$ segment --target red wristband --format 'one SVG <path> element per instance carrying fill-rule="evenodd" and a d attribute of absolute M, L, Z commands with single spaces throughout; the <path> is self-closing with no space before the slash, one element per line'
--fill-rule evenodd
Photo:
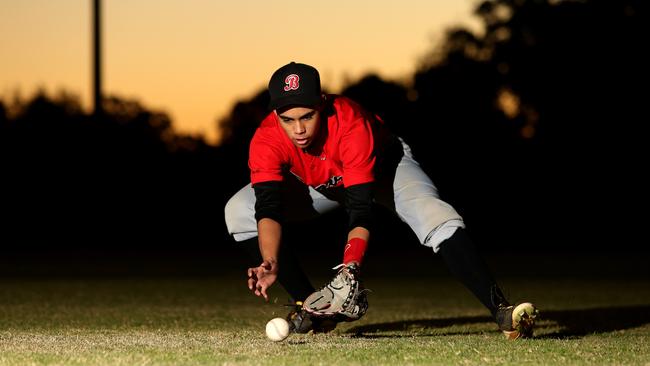
<path fill-rule="evenodd" d="M 351 262 L 356 262 L 360 265 L 362 261 L 367 247 L 367 241 L 363 239 L 359 238 L 351 238 L 345 246 L 343 260 L 343 264 L 347 264 Z"/>

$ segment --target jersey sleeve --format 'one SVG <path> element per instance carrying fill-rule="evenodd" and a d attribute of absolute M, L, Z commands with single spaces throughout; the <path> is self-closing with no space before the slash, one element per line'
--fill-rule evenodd
<path fill-rule="evenodd" d="M 363 116 L 359 116 L 356 120 L 352 121 L 347 127 L 343 133 L 340 143 L 340 148 L 341 160 L 343 168 L 343 182 L 345 187 L 366 183 L 374 181 L 374 177 L 373 170 L 375 162 L 373 131 L 369 120 Z"/>
<path fill-rule="evenodd" d="M 251 183 L 254 184 L 261 182 L 278 181 L 283 181 L 283 167 L 288 163 L 288 156 L 282 149 L 281 145 L 274 141 L 272 136 L 268 136 L 258 130 L 251 141 L 249 152 L 249 167 L 251 175 Z"/>
<path fill-rule="evenodd" d="M 357 227 L 362 227 L 371 230 L 373 221 L 373 214 L 372 207 L 374 195 L 373 186 L 373 182 L 355 185 L 345 187 L 345 208 L 349 218 L 348 225 L 350 230 L 351 230 Z"/>
<path fill-rule="evenodd" d="M 266 182 L 260 182 L 252 185 L 256 197 L 255 206 L 255 216 L 257 223 L 264 218 L 269 218 L 274 220 L 279 223 L 283 223 L 283 217 L 282 213 L 283 211 L 281 187 L 282 182 L 276 181 L 270 181 Z"/>

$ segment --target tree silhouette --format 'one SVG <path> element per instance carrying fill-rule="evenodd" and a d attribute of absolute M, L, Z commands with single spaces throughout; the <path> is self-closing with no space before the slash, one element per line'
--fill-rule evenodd
<path fill-rule="evenodd" d="M 269 112 L 268 108 L 269 96 L 267 90 L 261 90 L 254 95 L 251 99 L 237 102 L 233 107 L 230 115 L 218 121 L 218 126 L 223 135 L 222 142 L 220 149 L 224 155 L 228 157 L 223 169 L 228 171 L 229 183 L 233 183 L 230 187 L 229 193 L 233 193 L 238 190 L 249 181 L 248 160 L 249 148 L 250 142 L 258 125 Z"/>
<path fill-rule="evenodd" d="M 648 203 L 647 180 L 642 174 L 646 156 L 644 124 L 640 121 L 646 110 L 643 90 L 649 63 L 643 49 L 648 18 L 640 0 L 602 1 L 491 0 L 478 3 L 475 12 L 485 26 L 482 33 L 454 27 L 447 32 L 443 43 L 422 60 L 411 81 L 403 85 L 370 74 L 344 87 L 342 92 L 383 118 L 390 128 L 405 139 L 446 200 L 458 208 L 478 238 L 491 243 L 538 242 L 550 245 L 606 245 L 613 240 L 632 246 L 645 217 L 629 214 Z M 116 242 L 122 237 L 138 238 L 139 244 L 168 241 L 202 243 L 226 239 L 222 208 L 229 196 L 250 180 L 247 164 L 249 142 L 257 126 L 267 113 L 268 94 L 264 89 L 234 105 L 229 116 L 217 122 L 224 135 L 222 146 L 212 147 L 202 139 L 176 134 L 171 120 L 164 112 L 150 110 L 136 101 L 113 97 L 103 99 L 104 115 L 96 120 L 82 111 L 78 98 L 65 92 L 52 98 L 41 92 L 24 102 L 0 103 L 0 165 L 3 218 L 2 239 L 21 233 L 6 243 L 47 242 L 47 237 L 59 236 L 69 243 L 84 243 L 89 239 Z"/>
<path fill-rule="evenodd" d="M 4 129 L 8 127 L 7 111 L 5 106 L 1 99 L 0 101 L 0 131 L 4 131 Z"/>
<path fill-rule="evenodd" d="M 361 104 L 364 108 L 381 117 L 389 127 L 393 131 L 401 136 L 408 134 L 408 131 L 402 131 L 402 127 L 407 127 L 402 121 L 412 118 L 412 110 L 409 99 L 409 89 L 401 84 L 382 80 L 380 76 L 371 74 L 364 77 L 357 82 L 347 86 L 342 90 L 341 94 L 350 98 Z"/>
<path fill-rule="evenodd" d="M 535 178 L 541 200 L 536 202 L 548 212 L 554 211 L 547 202 L 562 202 L 563 210 L 580 213 L 561 225 L 579 226 L 578 235 L 592 236 L 595 228 L 605 226 L 610 218 L 601 212 L 624 212 L 633 209 L 633 200 L 647 201 L 647 196 L 639 183 L 644 181 L 637 168 L 643 155 L 637 121 L 645 109 L 637 91 L 642 85 L 640 76 L 646 73 L 648 59 L 641 50 L 647 15 L 643 12 L 639 1 L 587 1 L 583 2 L 513 1 L 484 1 L 477 10 L 486 25 L 485 46 L 492 55 L 491 64 L 500 72 L 502 84 L 514 91 L 521 101 L 520 118 L 526 128 L 533 129 L 538 148 L 530 158 L 537 171 Z M 620 235 L 609 231 L 600 231 L 597 240 L 610 240 Z M 601 199 L 597 197 L 610 197 L 615 199 Z"/>
<path fill-rule="evenodd" d="M 12 106 L 12 115 L 1 123 L 2 169 L 3 216 L 9 218 L 3 224 L 2 237 L 4 242 L 17 244 L 61 241 L 66 246 L 83 245 L 87 240 L 98 246 L 114 242 L 116 248 L 130 246 L 137 240 L 136 247 L 145 247 L 152 243 L 162 246 L 175 240 L 192 240 L 197 243 L 212 238 L 220 238 L 220 232 L 213 223 L 222 221 L 212 208 L 224 205 L 221 191 L 219 171 L 219 154 L 202 140 L 174 134 L 170 119 L 162 112 L 148 110 L 137 102 L 113 97 L 104 100 L 104 113 L 100 120 L 83 113 L 77 98 L 65 93 L 53 98 L 41 92 L 25 103 Z"/>

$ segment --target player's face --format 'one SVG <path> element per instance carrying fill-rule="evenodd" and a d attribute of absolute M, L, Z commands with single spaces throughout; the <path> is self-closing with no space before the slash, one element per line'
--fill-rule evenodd
<path fill-rule="evenodd" d="M 320 126 L 320 116 L 319 109 L 304 107 L 295 107 L 286 110 L 276 111 L 280 125 L 283 129 L 294 145 L 300 148 L 306 148 L 312 144 L 316 137 Z"/>

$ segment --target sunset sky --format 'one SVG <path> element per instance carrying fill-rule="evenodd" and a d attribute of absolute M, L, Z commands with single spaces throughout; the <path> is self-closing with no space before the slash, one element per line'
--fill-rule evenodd
<path fill-rule="evenodd" d="M 203 135 L 211 142 L 218 141 L 217 120 L 227 114 L 234 101 L 250 97 L 265 86 L 272 71 L 290 61 L 309 63 L 320 69 L 324 87 L 336 92 L 348 81 L 353 81 L 369 72 L 375 72 L 388 79 L 403 80 L 414 71 L 418 61 L 440 41 L 446 28 L 459 24 L 478 30 L 478 20 L 471 16 L 475 0 L 332 0 L 325 2 L 290 0 L 263 1 L 259 0 L 103 0 L 103 41 L 104 93 L 138 100 L 148 108 L 168 112 L 178 132 Z M 0 98 L 8 102 L 18 93 L 24 98 L 30 97 L 37 88 L 44 88 L 50 95 L 65 90 L 79 96 L 85 109 L 91 106 L 91 0 L 0 0 Z"/>

